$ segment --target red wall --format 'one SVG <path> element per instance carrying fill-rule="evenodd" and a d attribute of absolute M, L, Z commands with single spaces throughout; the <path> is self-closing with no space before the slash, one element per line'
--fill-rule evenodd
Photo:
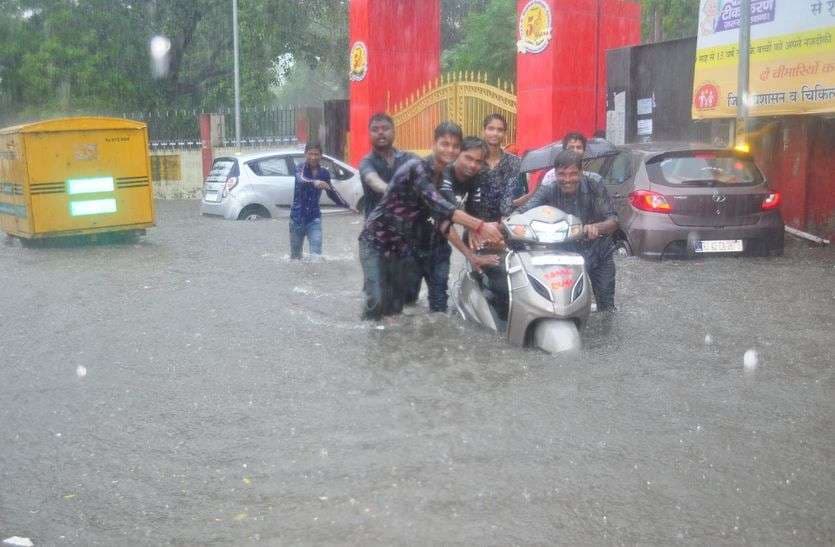
<path fill-rule="evenodd" d="M 606 87 L 605 77 L 606 71 L 605 50 L 640 43 L 640 5 L 630 0 L 546 0 L 552 11 L 552 40 L 546 49 L 539 53 L 517 54 L 518 128 L 517 146 L 521 152 L 552 142 L 570 130 L 578 130 L 590 136 L 597 129 L 605 127 Z M 517 0 L 517 15 L 521 14 L 528 0 Z"/>
<path fill-rule="evenodd" d="M 394 108 L 396 103 L 405 99 L 422 86 L 440 76 L 440 2 L 436 0 L 404 1 L 399 0 L 351 0 L 349 9 L 350 47 L 358 40 L 365 42 L 368 50 L 368 71 L 363 81 L 350 81 L 350 146 L 349 161 L 356 165 L 370 148 L 367 126 L 370 115 L 376 112 Z"/>
<path fill-rule="evenodd" d="M 835 120 L 816 118 L 814 127 L 811 133 L 809 170 L 807 196 L 808 211 L 806 216 L 807 222 L 807 228 L 831 240 L 835 238 Z"/>
<path fill-rule="evenodd" d="M 776 117 L 754 131 L 752 145 L 757 164 L 767 177 L 770 187 L 781 192 L 783 197 L 781 209 L 785 224 L 830 239 L 835 237 L 835 120 L 828 120 L 815 116 Z"/>

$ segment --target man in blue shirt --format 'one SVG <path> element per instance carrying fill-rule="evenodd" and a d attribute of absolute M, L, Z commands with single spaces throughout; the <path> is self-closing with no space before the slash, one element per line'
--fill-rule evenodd
<path fill-rule="evenodd" d="M 297 167 L 295 174 L 295 186 L 289 226 L 290 230 L 291 259 L 302 259 L 303 238 L 307 237 L 311 257 L 321 257 L 322 251 L 322 240 L 321 213 L 319 205 L 322 190 L 331 191 L 331 176 L 328 170 L 320 165 L 322 149 L 318 143 L 310 142 L 305 145 L 305 162 Z"/>

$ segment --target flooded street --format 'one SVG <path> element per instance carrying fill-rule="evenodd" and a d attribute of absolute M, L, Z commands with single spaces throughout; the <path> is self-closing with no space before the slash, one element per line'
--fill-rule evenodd
<path fill-rule="evenodd" d="M 137 243 L 28 249 L 8 241 L 0 249 L 0 356 L 0 535 L 30 537 L 35 545 L 284 544 L 706 544 L 832 544 L 835 540 L 835 390 L 833 336 L 835 329 L 835 252 L 787 239 L 785 257 L 656 262 L 618 258 L 618 312 L 608 321 L 595 313 L 583 334 L 585 350 L 570 359 L 517 348 L 452 316 L 419 313 L 386 326 L 359 322 L 361 271 L 356 258 L 360 216 L 327 214 L 323 220 L 325 262 L 289 262 L 288 221 L 232 222 L 199 217 L 197 201 L 157 202 L 157 226 Z"/>

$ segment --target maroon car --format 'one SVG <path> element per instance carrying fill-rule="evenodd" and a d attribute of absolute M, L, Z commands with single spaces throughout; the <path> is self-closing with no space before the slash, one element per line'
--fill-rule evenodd
<path fill-rule="evenodd" d="M 784 242 L 784 225 L 779 208 L 781 200 L 780 192 L 772 191 L 750 155 L 738 151 L 695 144 L 665 143 L 643 143 L 616 147 L 617 151 L 610 155 L 590 160 L 586 169 L 600 174 L 617 208 L 620 223 L 619 242 L 626 253 L 646 257 L 659 258 L 678 256 L 743 254 L 770 255 L 782 254 Z"/>

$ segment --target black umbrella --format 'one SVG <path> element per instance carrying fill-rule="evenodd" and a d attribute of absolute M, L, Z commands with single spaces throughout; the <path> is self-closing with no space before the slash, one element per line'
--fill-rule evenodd
<path fill-rule="evenodd" d="M 535 150 L 529 152 L 522 158 L 521 165 L 521 172 L 527 172 L 552 168 L 555 156 L 562 150 L 562 141 L 555 141 L 555 142 Z M 602 138 L 593 138 L 588 140 L 584 157 L 584 161 L 617 154 L 618 150 L 614 144 Z"/>

